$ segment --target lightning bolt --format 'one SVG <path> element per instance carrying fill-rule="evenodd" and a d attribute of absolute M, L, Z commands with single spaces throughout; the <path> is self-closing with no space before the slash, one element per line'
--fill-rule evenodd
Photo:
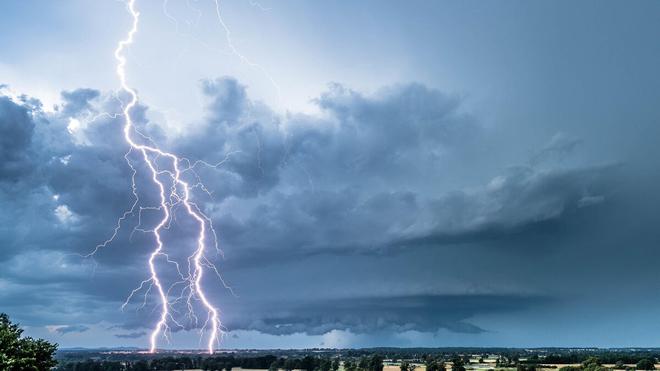
<path fill-rule="evenodd" d="M 127 59 L 124 52 L 133 42 L 138 30 L 139 20 L 139 13 L 136 9 L 136 0 L 127 0 L 127 9 L 132 19 L 132 25 L 126 37 L 118 43 L 114 56 L 117 62 L 116 73 L 122 90 L 128 94 L 129 101 L 123 105 L 122 115 L 124 119 L 123 132 L 124 138 L 130 148 L 124 157 L 132 171 L 132 190 L 134 201 L 131 207 L 119 218 L 110 238 L 97 246 L 87 257 L 93 256 L 96 252 L 113 241 L 124 221 L 139 207 L 139 217 L 145 209 L 161 211 L 163 216 L 152 230 L 138 229 L 140 221 L 134 231 L 148 232 L 153 234 L 156 244 L 148 259 L 149 278 L 141 282 L 137 288 L 132 291 L 122 306 L 122 310 L 127 305 L 134 295 L 146 288 L 145 299 L 154 287 L 160 301 L 160 316 L 150 335 L 150 352 L 155 353 L 160 336 L 167 338 L 169 320 L 178 326 L 183 327 L 173 316 L 173 304 L 184 301 L 188 310 L 188 318 L 197 324 L 198 318 L 194 312 L 193 302 L 198 299 L 206 311 L 206 319 L 201 329 L 202 335 L 208 328 L 207 350 L 212 354 L 221 333 L 221 326 L 218 309 L 212 305 L 204 291 L 202 285 L 205 268 L 209 269 L 222 280 L 218 270 L 206 256 L 207 246 L 206 235 L 212 233 L 216 251 L 218 251 L 217 235 L 210 220 L 191 199 L 191 189 L 198 187 L 207 190 L 201 183 L 191 185 L 183 179 L 183 174 L 189 171 L 194 174 L 194 167 L 199 164 L 216 167 L 223 163 L 214 164 L 198 161 L 191 165 L 191 161 L 161 149 L 147 136 L 140 132 L 135 126 L 131 116 L 131 111 L 138 103 L 138 93 L 128 85 L 126 75 Z M 187 272 L 182 272 L 180 265 L 166 254 L 161 231 L 168 228 L 171 221 L 174 217 L 174 207 L 184 207 L 186 214 L 195 221 L 197 230 L 196 248 L 187 260 L 188 266 Z M 136 181 L 137 170 L 129 158 L 129 154 L 134 151 L 138 152 L 149 170 L 153 183 L 158 189 L 159 207 L 140 207 Z M 180 280 L 166 290 L 159 276 L 156 261 L 160 257 L 167 259 L 167 263 L 175 265 Z M 179 295 L 170 302 L 170 292 L 178 285 L 183 285 Z M 160 169 L 157 161 L 163 159 L 167 161 L 167 169 Z M 150 144 L 142 144 L 143 140 Z M 225 287 L 231 289 L 222 281 Z"/>
<path fill-rule="evenodd" d="M 233 42 L 231 30 L 223 18 L 221 9 L 220 0 L 214 0 L 216 17 L 220 26 L 224 31 L 227 44 L 232 53 L 243 63 L 260 71 L 270 82 L 275 89 L 278 98 L 278 102 L 281 107 L 282 104 L 282 98 L 281 89 L 275 80 L 264 67 L 250 60 L 237 49 Z M 255 1 L 250 1 L 250 5 L 258 7 L 263 10 L 268 10 Z"/>

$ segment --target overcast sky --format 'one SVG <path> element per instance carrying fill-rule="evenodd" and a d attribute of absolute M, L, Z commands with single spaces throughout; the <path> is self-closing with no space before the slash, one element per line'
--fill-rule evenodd
<path fill-rule="evenodd" d="M 660 2 L 654 1 L 269 1 L 222 1 L 219 9 L 228 30 L 221 27 L 213 0 L 137 1 L 141 27 L 128 53 L 127 82 L 138 91 L 140 102 L 133 119 L 160 147 L 190 159 L 222 164 L 216 168 L 199 167 L 198 176 L 209 192 L 195 187 L 193 198 L 214 223 L 224 255 L 209 254 L 234 294 L 210 274 L 204 281 L 211 301 L 219 307 L 226 332 L 221 347 L 516 346 L 660 346 L 660 194 L 660 41 Z M 90 259 L 79 258 L 111 236 L 118 219 L 132 205 L 131 170 L 123 156 L 129 148 L 122 135 L 121 101 L 113 51 L 132 21 L 123 1 L 27 1 L 2 2 L 0 13 L 0 309 L 27 328 L 27 334 L 56 341 L 62 346 L 148 346 L 148 334 L 157 320 L 158 301 L 153 292 L 140 295 L 121 311 L 123 301 L 148 275 L 146 262 L 155 240 L 147 230 L 157 214 L 129 215 L 114 240 Z M 183 217 L 165 233 L 166 247 L 175 256 L 195 242 Z M 190 325 L 159 345 L 174 348 L 200 347 L 196 326 Z M 136 180 L 144 207 L 154 206 L 154 186 L 144 165 L 138 165 Z"/>

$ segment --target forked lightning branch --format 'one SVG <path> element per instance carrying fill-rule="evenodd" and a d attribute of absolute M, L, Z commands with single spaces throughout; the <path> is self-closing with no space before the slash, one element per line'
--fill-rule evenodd
<path fill-rule="evenodd" d="M 137 92 L 128 85 L 126 71 L 127 59 L 125 55 L 126 49 L 131 46 L 138 31 L 139 17 L 135 0 L 128 0 L 127 8 L 132 20 L 131 27 L 125 39 L 119 42 L 114 54 L 117 62 L 116 72 L 121 88 L 129 98 L 123 105 L 123 130 L 124 138 L 130 148 L 125 158 L 133 173 L 132 180 L 132 189 L 135 199 L 131 208 L 119 220 L 112 237 L 93 251 L 90 256 L 113 240 L 123 220 L 140 206 L 136 176 L 138 168 L 129 155 L 136 152 L 148 171 L 148 176 L 155 187 L 159 204 L 155 209 L 160 213 L 159 222 L 148 232 L 153 234 L 154 246 L 145 265 L 147 278 L 129 295 L 122 308 L 139 292 L 144 291 L 145 296 L 154 289 L 159 300 L 159 315 L 150 336 L 150 352 L 156 352 L 160 341 L 166 340 L 173 325 L 185 328 L 173 315 L 172 303 L 183 303 L 187 311 L 187 317 L 201 327 L 202 336 L 206 336 L 207 351 L 212 354 L 221 334 L 221 324 L 218 310 L 209 299 L 202 285 L 204 274 L 209 272 L 219 275 L 215 265 L 207 258 L 208 248 L 207 234 L 213 238 L 211 242 L 217 250 L 217 237 L 210 220 L 191 198 L 192 185 L 185 180 L 184 173 L 193 171 L 190 162 L 158 147 L 150 138 L 136 128 L 131 115 L 138 102 Z M 195 226 L 196 242 L 187 258 L 187 270 L 182 270 L 179 264 L 168 256 L 162 232 L 168 227 L 173 217 L 175 207 L 182 207 Z M 161 273 L 162 267 L 157 264 L 158 259 L 165 260 L 166 266 L 175 269 L 178 281 L 166 288 Z M 184 289 L 178 289 L 179 296 L 172 298 L 170 294 L 174 285 L 183 285 Z M 205 312 L 203 316 L 195 313 L 198 301 Z"/>

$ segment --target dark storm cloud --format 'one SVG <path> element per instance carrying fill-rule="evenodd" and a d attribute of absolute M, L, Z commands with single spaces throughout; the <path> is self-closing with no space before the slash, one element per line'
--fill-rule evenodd
<path fill-rule="evenodd" d="M 206 175 L 218 178 L 218 197 L 233 195 L 244 197 L 267 191 L 279 184 L 281 177 L 292 176 L 288 181 L 304 187 L 322 182 L 332 188 L 352 186 L 358 183 L 365 186 L 390 181 L 401 183 L 401 176 L 411 175 L 426 171 L 452 147 L 471 143 L 479 133 L 472 117 L 459 111 L 460 100 L 417 84 L 396 86 L 380 91 L 376 96 L 368 97 L 337 84 L 332 85 L 329 91 L 315 101 L 325 112 L 325 118 L 302 115 L 290 115 L 283 120 L 258 102 L 249 101 L 244 87 L 231 78 L 204 81 L 204 91 L 208 98 L 208 120 L 195 132 L 175 142 L 178 151 L 214 164 L 232 154 L 220 170 Z"/>
<path fill-rule="evenodd" d="M 204 80 L 202 83 L 202 90 L 205 95 L 210 98 L 209 106 L 209 117 L 212 122 L 217 123 L 225 123 L 230 125 L 234 124 L 245 114 L 246 106 L 248 102 L 245 86 L 241 85 L 235 79 L 229 78 L 212 80 Z"/>
<path fill-rule="evenodd" d="M 99 97 L 100 93 L 99 91 L 92 89 L 78 89 L 73 91 L 66 91 L 61 93 L 64 103 L 62 107 L 62 111 L 64 115 L 76 115 L 83 111 L 92 109 L 90 101 Z"/>
<path fill-rule="evenodd" d="M 146 332 L 142 332 L 144 331 L 140 332 L 135 332 L 119 334 L 113 335 L 116 337 L 122 339 L 134 339 L 142 337 L 146 335 Z"/>
<path fill-rule="evenodd" d="M 392 248 L 449 245 L 462 241 L 474 244 L 484 243 L 534 227 L 540 223 L 562 219 L 576 209 L 590 204 L 589 200 L 604 200 L 613 189 L 611 183 L 614 167 L 607 165 L 571 167 L 555 166 L 556 162 L 576 151 L 580 141 L 557 135 L 536 155 L 522 162 L 532 164 L 506 167 L 497 175 L 477 186 L 441 191 L 429 189 L 428 183 L 436 181 L 433 172 L 442 173 L 448 160 L 480 147 L 485 135 L 473 118 L 460 111 L 460 100 L 420 85 L 404 85 L 385 89 L 373 96 L 365 96 L 335 84 L 317 101 L 325 114 L 322 119 L 306 116 L 291 116 L 287 122 L 276 122 L 275 130 L 260 129 L 270 120 L 253 121 L 255 115 L 231 115 L 231 124 L 208 121 L 206 130 L 222 128 L 227 148 L 249 148 L 237 167 L 229 160 L 226 169 L 241 169 L 234 172 L 245 181 L 248 170 L 279 173 L 278 183 L 268 183 L 274 189 L 254 206 L 238 213 L 219 213 L 216 224 L 222 226 L 222 243 L 233 265 L 273 266 L 273 273 L 284 262 L 330 253 L 348 256 L 363 254 L 390 255 Z M 310 303 L 325 303 L 308 312 L 308 317 L 275 319 L 267 313 L 256 314 L 251 322 L 228 320 L 234 329 L 252 329 L 272 333 L 304 332 L 317 334 L 335 328 L 366 332 L 380 330 L 366 317 L 332 318 L 337 303 L 328 303 L 320 299 L 309 299 Z M 459 314 L 455 307 L 426 318 L 411 316 L 410 329 L 446 329 L 460 332 L 481 331 L 451 314 L 464 319 L 476 313 Z M 225 93 L 240 88 L 233 80 L 215 80 L 215 85 L 226 85 L 219 98 L 226 99 L 236 106 L 247 107 L 245 93 Z M 284 153 L 281 146 L 257 146 L 259 137 L 262 142 L 284 142 Z M 248 127 L 263 135 L 253 138 L 242 135 Z M 497 311 L 484 302 L 480 303 L 484 313 Z M 266 305 L 270 311 L 277 311 L 278 303 L 268 301 Z M 302 305 L 289 313 L 306 313 Z M 218 106 L 218 97 L 214 97 L 210 109 Z M 246 316 L 248 307 L 235 310 Z M 390 323 L 401 324 L 397 319 L 389 317 Z M 359 308 L 351 307 L 350 312 L 359 313 Z M 433 306 L 431 299 L 424 305 Z"/>
<path fill-rule="evenodd" d="M 531 162 L 532 166 L 542 162 L 555 159 L 564 160 L 576 151 L 576 149 L 583 143 L 582 139 L 569 137 L 562 133 L 558 133 L 552 137 L 549 143 L 544 146 L 532 157 Z"/>
<path fill-rule="evenodd" d="M 577 208 L 589 206 L 605 200 L 605 196 L 601 192 L 613 192 L 608 182 L 612 179 L 615 166 L 598 166 L 565 170 L 539 171 L 526 167 L 511 168 L 506 174 L 494 178 L 488 185 L 474 193 L 454 192 L 431 203 L 431 213 L 434 226 L 422 240 L 432 238 L 435 243 L 441 243 L 445 238 L 447 242 L 466 241 L 477 242 L 481 239 L 488 239 L 500 234 L 515 233 L 528 226 L 551 220 L 560 219 L 567 213 Z"/>
<path fill-rule="evenodd" d="M 203 81 L 202 90 L 208 100 L 206 117 L 180 137 L 170 137 L 148 118 L 146 105 L 137 108 L 134 116 L 138 126 L 160 144 L 194 161 L 201 160 L 218 167 L 198 163 L 186 176 L 194 185 L 200 178 L 213 195 L 197 190 L 194 196 L 217 227 L 227 260 L 216 259 L 229 282 L 237 283 L 237 298 L 218 288 L 210 296 L 222 304 L 224 323 L 230 330 L 254 330 L 271 334 L 322 334 L 337 328 L 357 333 L 447 330 L 454 333 L 481 334 L 490 328 L 473 323 L 475 317 L 524 311 L 559 298 L 562 280 L 527 286 L 533 280 L 513 278 L 514 272 L 536 277 L 527 268 L 513 269 L 505 265 L 525 245 L 530 255 L 538 248 L 537 227 L 546 223 L 566 223 L 577 214 L 598 221 L 610 200 L 621 196 L 617 173 L 622 164 L 571 162 L 584 141 L 562 133 L 545 139 L 539 150 L 511 163 L 478 156 L 494 134 L 464 110 L 462 99 L 419 84 L 396 85 L 367 96 L 335 83 L 316 100 L 322 114 L 277 114 L 261 103 L 250 100 L 243 85 L 230 78 Z M 36 103 L 0 101 L 0 130 L 14 138 L 2 147 L 2 183 L 30 180 L 26 185 L 3 193 L 1 258 L 12 264 L 0 278 L 9 285 L 0 295 L 7 306 L 35 324 L 111 321 L 124 329 L 141 330 L 155 319 L 153 310 L 117 312 L 127 293 L 145 278 L 145 259 L 154 240 L 148 233 L 134 232 L 139 215 L 128 216 L 114 241 L 89 260 L 79 258 L 110 236 L 118 218 L 132 204 L 131 172 L 124 157 L 128 150 L 121 133 L 122 118 L 111 116 L 122 109 L 114 98 L 88 88 L 63 93 L 64 104 L 52 114 L 41 111 Z M 501 254 L 447 290 L 452 276 L 464 276 L 457 264 L 445 263 L 445 259 L 482 261 L 472 254 L 489 255 L 494 244 Z M 126 156 L 136 164 L 138 193 L 145 206 L 154 206 L 154 193 L 138 154 L 130 151 Z M 165 233 L 169 246 L 185 246 L 193 241 L 181 218 Z M 157 213 L 142 213 L 143 229 L 155 220 Z M 142 331 L 114 335 L 123 339 L 143 336 Z M 569 244 L 553 247 L 558 255 L 571 248 Z M 572 241 L 569 233 L 556 239 Z M 421 265 L 436 263 L 417 270 L 413 262 Z M 221 286 L 209 280 L 209 287 Z"/>
<path fill-rule="evenodd" d="M 344 299 L 320 300 L 309 303 L 279 303 L 259 312 L 258 306 L 244 309 L 240 318 L 225 317 L 225 325 L 228 329 L 255 330 L 266 333 L 280 335 L 299 333 L 318 335 L 334 330 L 349 330 L 354 333 L 392 332 L 398 333 L 408 331 L 433 332 L 443 329 L 458 333 L 481 333 L 487 331 L 469 322 L 468 319 L 482 313 L 491 313 L 523 311 L 547 302 L 547 298 L 510 295 L 416 295 L 414 296 L 358 297 Z"/>
<path fill-rule="evenodd" d="M 82 325 L 66 325 L 64 326 L 60 326 L 55 328 L 54 331 L 61 335 L 67 334 L 70 333 L 81 333 L 89 330 L 89 327 Z"/>
<path fill-rule="evenodd" d="M 20 187 L 13 187 L 10 198 L 8 193 L 1 195 L 5 200 L 6 209 L 1 218 L 22 218 L 24 223 L 3 233 L 3 237 L 11 239 L 3 251 L 6 259 L 20 248 L 23 252 L 48 246 L 53 250 L 79 253 L 94 245 L 103 230 L 97 223 L 112 223 L 118 213 L 130 202 L 124 188 L 130 184 L 125 175 L 131 176 L 122 156 L 126 148 L 121 142 L 121 134 L 116 131 L 115 120 L 107 120 L 92 123 L 90 130 L 81 129 L 72 136 L 71 119 L 83 120 L 90 115 L 89 99 L 98 96 L 98 92 L 87 89 L 64 93 L 66 113 L 47 114 L 38 109 L 31 109 L 29 103 L 11 102 L 3 97 L 3 104 L 6 108 L 2 113 L 0 120 L 12 135 L 2 136 L 12 143 L 3 147 L 10 158 L 2 163 L 22 172 Z M 0 181 L 17 180 L 10 174 L 3 174 Z M 93 141 L 94 145 L 87 144 L 76 144 L 79 139 L 83 142 Z M 20 236 L 22 226 L 30 232 Z"/>
<path fill-rule="evenodd" d="M 28 150 L 31 143 L 35 124 L 27 108 L 14 102 L 5 96 L 0 96 L 0 181 L 5 182 L 17 181 L 24 175 L 31 170 L 32 163 L 30 163 Z"/>
<path fill-rule="evenodd" d="M 315 122 L 301 118 L 292 124 L 289 145 L 291 149 L 290 161 L 301 163 L 313 177 L 325 182 L 329 181 L 344 186 L 382 186 L 388 183 L 397 188 L 415 188 L 419 180 L 413 178 L 433 169 L 437 170 L 442 167 L 442 163 L 457 147 L 474 145 L 480 134 L 472 116 L 460 112 L 460 99 L 417 84 L 409 84 L 383 89 L 373 96 L 366 96 L 339 85 L 334 85 L 316 101 L 328 118 L 328 122 Z"/>
<path fill-rule="evenodd" d="M 293 196 L 277 195 L 271 198 L 271 203 L 259 207 L 242 223 L 230 217 L 219 222 L 224 226 L 224 240 L 243 249 L 256 248 L 255 253 L 247 255 L 249 260 L 263 264 L 265 260 L 276 264 L 280 258 L 291 259 L 291 254 L 302 255 L 325 253 L 369 253 L 384 249 L 414 246 L 418 243 L 451 244 L 458 242 L 475 242 L 513 233 L 540 222 L 559 219 L 576 208 L 589 206 L 605 200 L 604 192 L 612 192 L 609 186 L 615 167 L 608 166 L 564 170 L 541 171 L 526 167 L 511 168 L 484 186 L 467 191 L 452 191 L 438 198 L 424 198 L 412 192 L 394 192 L 371 194 L 362 197 L 356 189 L 333 192 L 328 191 L 302 192 Z M 280 249 L 268 249 L 272 246 L 288 246 L 289 253 Z M 278 222 L 283 220 L 288 221 L 283 226 Z"/>

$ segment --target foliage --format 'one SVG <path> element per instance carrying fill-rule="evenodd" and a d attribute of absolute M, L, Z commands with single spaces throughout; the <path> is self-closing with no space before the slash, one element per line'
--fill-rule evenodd
<path fill-rule="evenodd" d="M 13 324 L 5 313 L 0 313 L 0 370 L 15 371 L 31 370 L 38 371 L 48 370 L 57 364 L 53 357 L 58 345 L 53 344 L 41 339 L 34 339 L 30 337 L 21 337 L 23 331 L 18 324 Z"/>
<path fill-rule="evenodd" d="M 331 367 L 332 371 L 338 371 L 338 370 L 340 366 L 340 362 L 339 358 L 334 358 L 332 362 L 332 363 Z"/>
<path fill-rule="evenodd" d="M 585 371 L 605 371 L 609 370 L 607 368 L 602 366 L 602 362 L 601 361 L 598 357 L 593 356 L 586 359 L 586 360 L 582 362 L 582 369 Z"/>
<path fill-rule="evenodd" d="M 502 368 L 527 371 L 554 368 L 558 371 L 615 371 L 602 365 L 618 363 L 616 369 L 623 369 L 626 364 L 634 364 L 645 358 L 652 362 L 660 356 L 660 348 L 623 350 L 542 348 L 529 350 L 497 348 L 481 349 L 459 348 L 377 348 L 375 349 L 322 349 L 251 351 L 208 355 L 157 354 L 153 355 L 136 352 L 59 351 L 61 365 L 57 370 L 85 371 L 92 370 L 120 370 L 124 371 L 169 370 L 184 366 L 188 369 L 198 369 L 210 371 L 225 371 L 239 368 L 278 371 L 304 370 L 309 371 L 382 371 L 383 360 L 387 358 L 393 362 L 401 361 L 405 366 L 406 371 L 419 371 L 414 365 L 425 364 L 428 371 L 448 371 L 450 364 L 452 371 L 464 371 L 467 363 L 471 357 L 495 357 L 498 361 L 498 370 L 506 371 Z M 556 366 L 552 363 L 561 365 L 579 364 L 579 366 Z M 568 360 L 571 362 L 561 362 L 556 360 Z M 635 371 L 632 367 L 627 371 Z"/>
<path fill-rule="evenodd" d="M 590 350 L 576 351 L 573 350 L 569 351 L 555 351 L 545 357 L 543 361 L 547 364 L 568 364 L 581 363 L 590 357 L 597 357 L 603 364 L 618 364 L 622 365 L 629 364 L 635 364 L 641 360 L 647 358 L 651 360 L 659 356 L 657 350 L 618 350 L 614 351 L 604 350 Z"/>
<path fill-rule="evenodd" d="M 378 354 L 374 354 L 369 358 L 368 362 L 368 366 L 367 370 L 370 371 L 383 371 L 384 366 L 383 365 L 383 358 L 382 356 Z"/>
<path fill-rule="evenodd" d="M 655 366 L 654 361 L 651 360 L 647 358 L 644 358 L 639 361 L 636 365 L 636 369 L 639 370 L 654 370 Z"/>
<path fill-rule="evenodd" d="M 406 361 L 402 361 L 400 365 L 400 370 L 403 371 L 414 371 L 414 370 L 416 367 L 417 366 L 413 364 Z"/>
<path fill-rule="evenodd" d="M 454 371 L 464 371 L 466 370 L 464 366 L 464 361 L 462 358 L 458 357 L 454 357 L 453 359 L 452 357 L 452 366 L 451 370 Z"/>
<path fill-rule="evenodd" d="M 444 362 L 443 362 L 431 357 L 426 357 L 425 363 L 426 367 L 426 371 L 445 371 L 446 369 Z"/>

